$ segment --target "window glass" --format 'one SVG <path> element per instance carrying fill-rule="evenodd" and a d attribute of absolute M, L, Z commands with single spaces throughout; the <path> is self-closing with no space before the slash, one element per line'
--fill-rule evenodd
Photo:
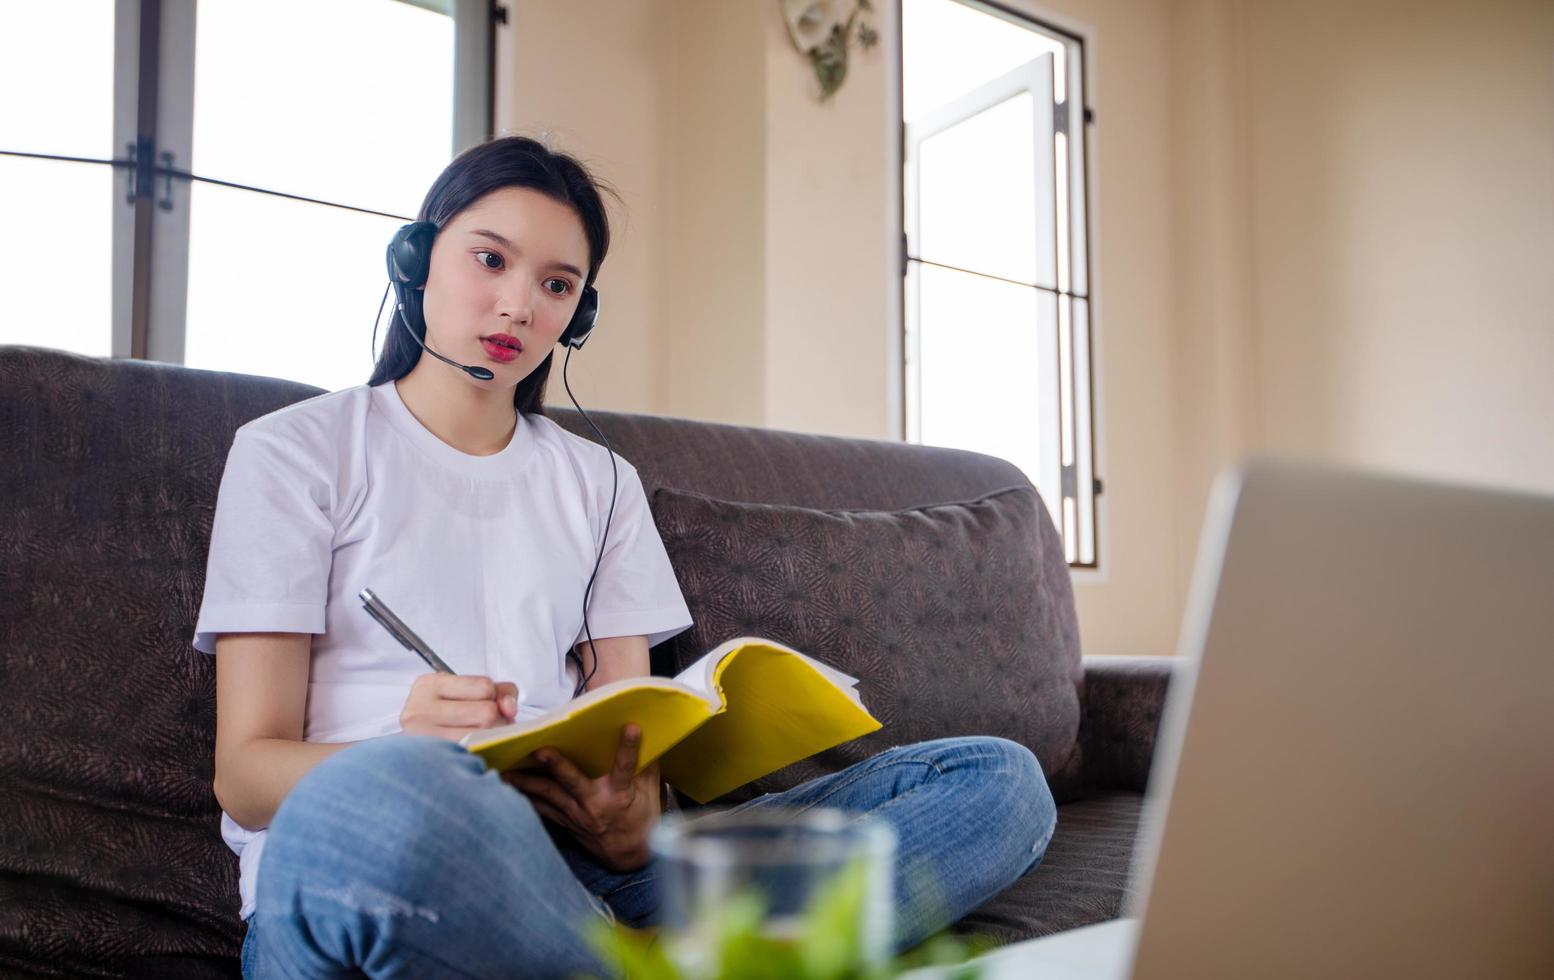
<path fill-rule="evenodd" d="M 104 159 L 119 155 L 112 145 L 114 37 L 114 0 L 74 0 L 68 3 L 27 2 L 8 0 L 0 5 L 0 149 Z"/>
<path fill-rule="evenodd" d="M 920 369 L 921 443 L 967 449 L 1000 457 L 1018 465 L 1034 485 L 1041 479 L 1039 432 L 1051 424 L 1041 417 L 1037 373 L 1040 324 L 1056 315 L 1051 295 L 980 276 L 925 265 L 918 268 L 921 323 L 917 347 Z"/>
<path fill-rule="evenodd" d="M 372 371 L 372 320 L 387 284 L 384 251 L 399 222 L 391 219 L 197 182 L 192 187 L 190 256 L 185 363 L 194 367 L 286 378 L 333 390 L 365 383 Z M 391 322 L 385 312 L 383 330 Z"/>
<path fill-rule="evenodd" d="M 1057 68 L 1055 100 L 1064 101 L 1065 46 L 1057 40 L 952 0 L 904 0 L 902 11 L 903 29 L 903 117 L 912 123 L 934 109 L 1043 54 L 1053 53 Z"/>
<path fill-rule="evenodd" d="M 125 197 L 128 178 L 106 165 L 0 155 L 0 211 L 6 232 L 0 236 L 0 277 L 5 285 L 6 314 L 0 318 L 0 343 L 55 347 L 97 357 L 111 353 L 111 206 Z M 84 0 L 70 3 L 7 2 L 0 5 L 0 150 L 108 159 L 117 156 L 112 145 L 114 15 L 112 0 Z"/>
<path fill-rule="evenodd" d="M 396 0 L 266 0 L 200 0 L 197 24 L 193 171 L 198 174 L 414 218 L 429 185 L 453 155 L 453 20 L 448 15 Z M 380 216 L 195 181 L 191 188 L 185 365 L 287 378 L 334 390 L 366 382 L 372 370 L 372 322 L 387 283 L 383 253 L 401 219 Z M 285 51 L 286 71 L 274 71 L 277 51 Z"/>
<path fill-rule="evenodd" d="M 1027 282 L 1037 279 L 1036 222 L 1032 96 L 1023 92 L 922 141 L 918 161 L 918 223 L 917 255 L 926 260 Z"/>
<path fill-rule="evenodd" d="M 398 0 L 264 0 L 199 0 L 196 23 L 193 165 L 187 168 L 201 175 L 395 214 L 414 215 L 427 187 L 450 159 L 453 136 L 453 18 Z"/>

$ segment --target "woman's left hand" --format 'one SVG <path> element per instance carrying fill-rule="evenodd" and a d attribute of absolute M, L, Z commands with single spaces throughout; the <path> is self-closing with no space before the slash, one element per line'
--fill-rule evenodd
<path fill-rule="evenodd" d="M 592 780 L 553 747 L 541 748 L 534 756 L 547 767 L 541 771 L 507 771 L 501 778 L 528 797 L 538 814 L 569 831 L 576 840 L 608 869 L 623 873 L 640 869 L 651 860 L 648 836 L 661 814 L 659 772 L 657 761 L 636 773 L 641 737 L 640 728 L 632 723 L 624 726 L 612 771 Z"/>

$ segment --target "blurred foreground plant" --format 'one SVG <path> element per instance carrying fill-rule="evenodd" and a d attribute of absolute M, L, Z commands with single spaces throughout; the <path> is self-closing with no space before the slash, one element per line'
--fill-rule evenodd
<path fill-rule="evenodd" d="M 604 959 L 614 964 L 630 980 L 883 980 L 920 967 L 962 964 L 999 944 L 989 936 L 961 938 L 943 930 L 885 964 L 864 964 L 861 929 L 867 867 L 857 862 L 843 870 L 818 891 L 804 913 L 796 935 L 776 937 L 764 932 L 766 906 L 761 894 L 747 890 L 715 910 L 700 931 L 709 939 L 708 948 L 695 951 L 702 968 L 680 968 L 653 931 L 597 922 L 591 926 L 588 938 Z M 980 966 L 967 964 L 950 975 L 955 980 L 973 980 L 981 974 Z"/>

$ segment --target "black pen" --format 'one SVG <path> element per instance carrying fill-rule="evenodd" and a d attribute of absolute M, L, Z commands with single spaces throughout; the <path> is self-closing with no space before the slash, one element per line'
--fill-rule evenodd
<path fill-rule="evenodd" d="M 436 672 L 450 674 L 456 673 L 432 651 L 430 647 L 402 622 L 370 589 L 365 588 L 358 594 L 367 612 L 404 646 L 417 654 Z"/>

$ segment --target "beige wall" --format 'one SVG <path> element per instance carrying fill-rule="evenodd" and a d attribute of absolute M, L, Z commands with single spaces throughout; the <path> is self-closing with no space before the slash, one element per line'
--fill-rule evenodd
<path fill-rule="evenodd" d="M 1217 469 L 1247 450 L 1304 456 L 1439 478 L 1554 492 L 1554 33 L 1554 5 L 1530 0 L 1465 5 L 1435 0 L 1404 5 L 1373 2 L 1238 3 L 1233 0 L 1181 0 L 1173 12 L 1177 402 L 1178 584 L 1188 579 L 1210 481 Z"/>
<path fill-rule="evenodd" d="M 873 438 L 892 438 L 896 433 L 887 347 L 894 321 L 890 303 L 900 292 L 895 245 L 887 229 L 898 224 L 892 149 L 897 134 L 889 123 L 899 116 L 899 95 L 893 96 L 894 68 L 882 46 L 851 52 L 846 82 L 825 104 L 818 101 L 819 86 L 809 62 L 792 47 L 777 2 L 761 3 L 765 41 L 767 172 L 766 340 L 767 392 L 765 425 L 777 428 Z"/>
<path fill-rule="evenodd" d="M 1075 576 L 1082 637 L 1087 653 L 1172 652 L 1209 486 L 1219 469 L 1245 452 L 1266 449 L 1554 491 L 1554 322 L 1554 5 L 1528 0 L 1495 3 L 1188 0 L 1005 0 L 1089 37 L 1095 316 L 1103 572 Z M 524 133 L 547 127 L 622 189 L 630 212 L 600 281 L 607 320 L 572 372 L 584 404 L 866 437 L 899 438 L 895 170 L 894 9 L 880 13 L 886 46 L 854 55 L 847 83 L 830 104 L 817 103 L 808 66 L 790 47 L 775 2 L 549 0 L 519 6 L 509 54 L 516 63 L 502 123 Z M 586 49 L 556 41 L 556 23 L 589 23 Z"/>
<path fill-rule="evenodd" d="M 766 184 L 765 78 L 747 67 L 763 58 L 765 45 L 760 7 L 717 0 L 678 0 L 663 6 L 662 51 L 672 64 L 660 127 L 663 135 L 659 194 L 668 233 L 663 248 L 655 250 L 652 267 L 663 282 L 656 335 L 667 346 L 669 387 L 658 410 L 665 414 L 753 425 L 764 425 L 767 383 L 764 343 Z"/>
<path fill-rule="evenodd" d="M 1176 600 L 1181 607 L 1196 555 L 1209 491 L 1220 469 L 1256 446 L 1257 391 L 1251 341 L 1254 269 L 1248 245 L 1252 221 L 1247 129 L 1252 103 L 1244 80 L 1249 54 L 1241 40 L 1245 7 L 1234 0 L 1180 0 L 1171 10 L 1172 195 L 1171 236 L 1175 314 L 1173 367 L 1176 381 L 1173 421 L 1176 436 L 1173 463 L 1177 510 L 1173 562 Z"/>
<path fill-rule="evenodd" d="M 613 242 L 597 283 L 600 293 L 600 325 L 586 346 L 574 352 L 567 378 L 584 408 L 661 412 L 668 398 L 671 355 L 660 333 L 667 283 L 656 264 L 670 233 L 666 216 L 671 211 L 662 191 L 671 60 L 665 57 L 664 34 L 653 4 L 604 0 L 527 0 L 510 5 L 502 67 L 511 87 L 498 98 L 497 130 L 546 139 L 555 147 L 574 154 L 617 189 L 626 202 L 623 209 L 609 199 Z M 561 379 L 559 356 L 550 377 L 549 401 L 569 404 Z"/>
<path fill-rule="evenodd" d="M 1554 4 L 1539 0 L 1391 4 L 1309 0 L 1305 3 L 1252 5 L 1245 27 L 1253 114 L 1250 129 L 1256 304 L 1252 339 L 1261 398 L 1260 441 L 1268 447 L 1434 476 L 1554 491 Z"/>

